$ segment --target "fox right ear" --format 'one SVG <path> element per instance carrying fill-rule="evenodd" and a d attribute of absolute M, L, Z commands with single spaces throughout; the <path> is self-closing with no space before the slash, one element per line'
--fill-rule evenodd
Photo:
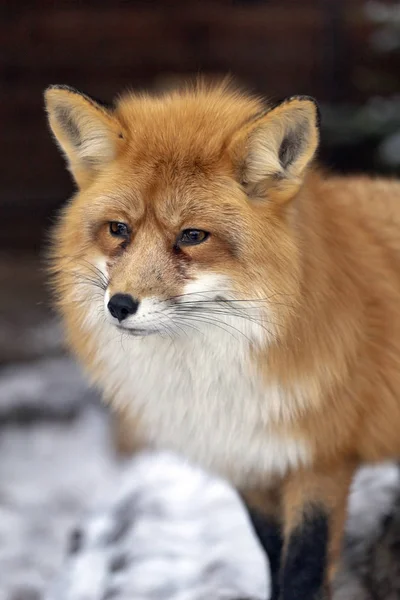
<path fill-rule="evenodd" d="M 267 197 L 279 203 L 289 201 L 301 187 L 308 166 L 314 157 L 319 141 L 319 113 L 316 101 L 309 97 L 297 96 L 288 99 L 248 123 L 233 136 L 230 147 L 230 151 L 239 181 L 245 185 L 252 197 Z"/>
<path fill-rule="evenodd" d="M 111 111 L 82 93 L 66 86 L 50 86 L 45 93 L 45 102 L 50 126 L 57 142 L 66 156 L 69 168 L 79 187 L 83 187 L 92 181 L 97 172 L 107 164 L 112 161 L 123 138 L 122 129 L 118 120 Z"/>

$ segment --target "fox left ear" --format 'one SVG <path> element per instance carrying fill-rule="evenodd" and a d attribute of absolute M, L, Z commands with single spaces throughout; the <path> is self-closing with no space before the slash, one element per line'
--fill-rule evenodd
<path fill-rule="evenodd" d="M 123 136 L 120 124 L 112 111 L 80 92 L 70 87 L 57 85 L 49 87 L 45 93 L 45 100 L 49 123 L 56 140 L 67 158 L 69 169 L 79 187 L 83 187 L 92 181 L 98 172 L 116 156 L 117 150 Z"/>
<path fill-rule="evenodd" d="M 239 181 L 247 187 L 250 196 L 260 196 L 264 194 L 280 202 L 284 202 L 294 196 L 301 186 L 307 167 L 314 157 L 319 141 L 319 112 L 317 104 L 311 97 L 297 96 L 288 99 L 242 127 L 233 137 L 229 149 Z"/>

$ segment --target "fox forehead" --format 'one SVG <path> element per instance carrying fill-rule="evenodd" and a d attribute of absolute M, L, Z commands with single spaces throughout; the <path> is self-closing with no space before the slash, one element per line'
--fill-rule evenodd
<path fill-rule="evenodd" d="M 198 87 L 195 91 L 184 94 L 178 92 L 159 97 L 147 95 L 142 96 L 126 94 L 116 103 L 115 116 L 121 124 L 125 143 L 118 157 L 99 177 L 89 194 L 90 202 L 97 196 L 101 200 L 96 206 L 101 210 L 119 209 L 137 222 L 149 216 L 154 218 L 164 228 L 178 228 L 185 224 L 199 227 L 209 225 L 211 221 L 218 227 L 224 226 L 227 214 L 230 221 L 236 220 L 240 221 L 242 212 L 246 210 L 243 192 L 234 176 L 232 162 L 227 151 L 229 141 L 236 130 L 260 113 L 262 104 L 259 100 L 229 90 L 223 85 L 212 89 Z"/>
<path fill-rule="evenodd" d="M 211 169 L 218 162 L 227 142 L 235 130 L 254 117 L 263 109 L 263 104 L 257 99 L 245 96 L 236 91 L 229 91 L 224 84 L 213 89 L 200 88 L 186 93 L 178 92 L 160 96 L 124 94 L 117 104 L 115 113 L 124 130 L 128 142 L 129 154 L 135 163 L 146 163 L 161 169 L 166 165 L 185 169 L 194 172 Z"/>
<path fill-rule="evenodd" d="M 244 206 L 242 189 L 235 179 L 231 161 L 226 152 L 226 144 L 232 133 L 249 115 L 249 106 L 239 114 L 229 106 L 204 102 L 195 99 L 191 102 L 187 99 L 183 109 L 178 97 L 166 103 L 156 99 L 141 100 L 133 97 L 121 101 L 115 112 L 124 127 L 125 146 L 117 160 L 104 172 L 104 176 L 99 178 L 93 192 L 102 198 L 100 203 L 108 209 L 110 205 L 125 209 L 138 221 L 150 213 L 165 226 L 179 226 L 182 221 L 204 220 L 211 221 L 228 212 L 231 218 L 239 218 Z"/>

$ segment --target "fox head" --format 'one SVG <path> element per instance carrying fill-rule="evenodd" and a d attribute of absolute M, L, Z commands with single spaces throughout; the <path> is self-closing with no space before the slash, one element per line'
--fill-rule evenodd
<path fill-rule="evenodd" d="M 112 107 L 105 107 L 80 92 L 65 86 L 52 86 L 44 93 L 50 127 L 65 156 L 78 191 L 63 211 L 53 236 L 53 271 L 59 305 L 68 325 L 70 337 L 88 338 L 99 329 L 111 336 L 118 329 L 132 336 L 165 335 L 173 337 L 198 335 L 206 329 L 223 328 L 239 331 L 252 340 L 272 340 L 282 335 L 296 296 L 300 294 L 301 266 L 296 217 L 297 203 L 318 144 L 318 108 L 310 97 L 293 97 L 271 108 L 258 99 L 239 93 L 223 83 L 212 88 L 202 84 L 156 96 L 127 94 L 119 98 Z"/>

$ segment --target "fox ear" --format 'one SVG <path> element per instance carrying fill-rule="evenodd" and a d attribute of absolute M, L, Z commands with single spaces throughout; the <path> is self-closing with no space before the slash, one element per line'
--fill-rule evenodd
<path fill-rule="evenodd" d="M 319 113 L 317 103 L 310 97 L 299 96 L 288 99 L 247 124 L 234 135 L 230 147 L 230 151 L 238 179 L 247 188 L 250 195 L 259 196 L 265 194 L 281 202 L 288 200 L 298 191 L 303 181 L 306 169 L 315 154 L 319 140 Z"/>
<path fill-rule="evenodd" d="M 66 86 L 50 86 L 45 93 L 45 100 L 49 123 L 57 142 L 66 156 L 69 168 L 79 187 L 83 187 L 91 181 L 99 170 L 113 159 L 123 136 L 121 126 L 112 111 L 83 94 Z"/>

